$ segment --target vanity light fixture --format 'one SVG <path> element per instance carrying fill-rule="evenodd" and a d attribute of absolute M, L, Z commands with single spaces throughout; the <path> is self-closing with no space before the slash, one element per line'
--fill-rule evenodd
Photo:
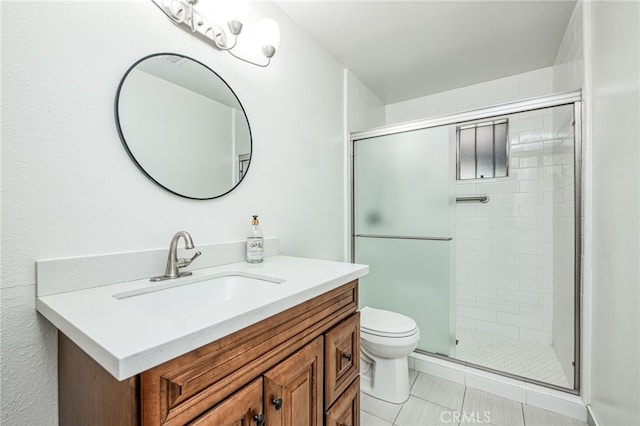
<path fill-rule="evenodd" d="M 261 67 L 267 67 L 278 48 L 280 37 L 278 24 L 272 19 L 264 18 L 259 21 L 257 27 L 257 32 L 262 44 L 262 53 L 266 59 L 266 63 L 259 63 L 240 56 L 233 51 L 236 46 L 239 35 L 243 28 L 242 18 L 238 16 L 232 16 L 227 23 L 228 31 L 205 20 L 200 13 L 193 9 L 197 0 L 152 0 L 157 7 L 175 24 L 201 38 L 213 44 L 219 50 L 226 51 L 233 56 L 245 62 Z M 240 0 L 235 0 L 236 7 Z"/>

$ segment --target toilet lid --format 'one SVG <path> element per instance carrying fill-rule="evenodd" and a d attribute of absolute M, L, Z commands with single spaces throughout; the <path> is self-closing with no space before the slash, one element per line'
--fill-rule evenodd
<path fill-rule="evenodd" d="M 417 332 L 417 324 L 413 319 L 407 316 L 394 312 L 367 307 L 363 307 L 360 311 L 361 315 L 360 319 L 361 331 L 367 333 L 380 336 L 397 337 L 403 337 L 412 335 Z"/>

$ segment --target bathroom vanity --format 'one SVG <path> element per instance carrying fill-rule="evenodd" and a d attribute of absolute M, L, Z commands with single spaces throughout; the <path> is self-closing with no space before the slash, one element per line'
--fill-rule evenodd
<path fill-rule="evenodd" d="M 367 266 L 276 256 L 256 268 L 242 263 L 194 271 L 194 285 L 201 283 L 210 286 L 209 277 L 243 269 L 283 278 L 271 300 L 253 300 L 259 293 L 243 295 L 248 302 L 238 302 L 238 310 L 197 316 L 186 322 L 184 316 L 177 315 L 179 326 L 155 315 L 147 315 L 148 324 L 131 323 L 127 330 L 116 328 L 128 322 L 116 316 L 134 315 L 126 309 L 143 306 L 135 302 L 125 309 L 113 295 L 143 294 L 165 293 L 177 303 L 182 303 L 180 298 L 166 291 L 150 292 L 148 283 L 139 281 L 39 297 L 38 308 L 59 330 L 59 424 L 177 425 L 188 424 L 219 425 L 359 425 L 359 344 L 358 277 L 367 273 Z M 126 342 L 133 343 L 137 337 L 146 347 L 125 355 L 119 352 Z M 102 320 L 83 324 L 77 322 L 79 311 L 103 316 Z M 73 308 L 80 296 L 86 301 L 87 296 L 95 297 L 92 308 Z M 171 335 L 182 343 L 183 353 L 173 357 L 174 347 Z M 110 321 L 111 336 L 104 333 L 102 325 Z M 169 331 L 154 342 L 153 336 L 162 336 L 162 327 Z M 182 329 L 186 335 L 176 337 L 176 329 Z M 142 335 L 145 325 L 151 337 Z M 103 350 L 97 352 L 91 342 Z M 120 311 L 109 307 L 120 306 Z"/>

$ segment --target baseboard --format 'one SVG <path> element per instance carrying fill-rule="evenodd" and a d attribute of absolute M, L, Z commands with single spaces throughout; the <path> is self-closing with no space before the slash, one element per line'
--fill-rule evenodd
<path fill-rule="evenodd" d="M 587 411 L 587 424 L 590 426 L 600 426 L 600 423 L 598 422 L 596 417 L 593 412 L 591 405 L 586 405 Z"/>

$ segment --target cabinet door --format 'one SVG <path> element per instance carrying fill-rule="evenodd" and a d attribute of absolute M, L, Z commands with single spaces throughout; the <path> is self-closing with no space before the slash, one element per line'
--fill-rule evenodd
<path fill-rule="evenodd" d="M 356 313 L 326 333 L 325 348 L 326 377 L 325 406 L 329 407 L 352 382 L 359 375 L 360 345 L 360 313 Z"/>
<path fill-rule="evenodd" d="M 266 424 L 270 426 L 322 426 L 323 422 L 323 338 L 320 336 L 281 363 L 264 374 L 265 382 L 265 406 Z"/>
<path fill-rule="evenodd" d="M 360 426 L 360 395 L 359 378 L 358 376 L 347 389 L 337 400 L 331 408 L 326 412 L 326 426 Z"/>
<path fill-rule="evenodd" d="M 262 409 L 263 399 L 263 378 L 258 378 L 205 413 L 189 424 L 191 425 L 206 426 L 204 425 L 217 426 L 259 426 L 263 424 L 263 413 Z"/>

